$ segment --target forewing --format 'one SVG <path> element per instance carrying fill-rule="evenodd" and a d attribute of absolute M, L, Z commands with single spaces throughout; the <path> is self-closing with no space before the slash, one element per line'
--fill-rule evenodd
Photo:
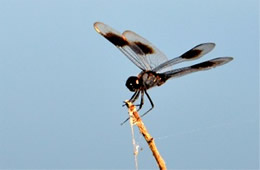
<path fill-rule="evenodd" d="M 129 59 L 137 66 L 142 70 L 149 70 L 150 68 L 148 64 L 139 56 L 143 56 L 143 52 L 142 51 L 137 45 L 133 43 L 128 41 L 125 37 L 123 37 L 121 33 L 117 31 L 105 24 L 100 22 L 96 22 L 94 25 L 95 30 L 99 33 L 109 41 L 113 44 Z"/>
<path fill-rule="evenodd" d="M 219 57 L 221 58 L 217 58 L 200 63 L 187 67 L 185 67 L 162 73 L 166 75 L 167 79 L 172 78 L 183 76 L 194 72 L 206 70 L 220 66 L 227 63 L 234 59 L 231 57 Z"/>
<path fill-rule="evenodd" d="M 138 58 L 142 61 L 149 66 L 149 70 L 153 70 L 155 68 L 159 65 L 168 61 L 168 58 L 158 49 L 151 43 L 147 40 L 139 35 L 133 32 L 128 30 L 123 33 L 123 37 L 124 37 L 130 42 L 134 44 L 139 47 L 140 50 L 141 48 L 142 53 L 138 53 Z M 168 70 L 170 70 L 169 67 Z M 164 71 L 166 71 L 165 69 Z"/>
<path fill-rule="evenodd" d="M 155 72 L 162 72 L 164 69 L 176 64 L 186 61 L 194 60 L 199 58 L 211 51 L 215 46 L 215 44 L 213 43 L 202 43 L 204 44 L 200 44 L 194 47 L 180 56 L 172 59 L 161 64 L 152 70 Z"/>

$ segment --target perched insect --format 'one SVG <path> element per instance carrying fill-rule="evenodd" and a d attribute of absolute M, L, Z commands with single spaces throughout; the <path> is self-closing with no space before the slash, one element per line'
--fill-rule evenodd
<path fill-rule="evenodd" d="M 233 59 L 232 57 L 222 57 L 216 58 L 200 63 L 186 67 L 174 69 L 170 67 L 174 65 L 186 61 L 194 60 L 199 58 L 211 51 L 215 47 L 215 43 L 204 43 L 196 46 L 180 56 L 169 60 L 167 58 L 164 54 L 153 45 L 145 39 L 139 35 L 131 31 L 126 31 L 122 34 L 105 24 L 97 21 L 94 25 L 95 30 L 112 43 L 129 59 L 138 67 L 142 70 L 137 76 L 133 76 L 129 77 L 126 83 L 127 88 L 132 92 L 134 92 L 133 96 L 128 100 L 133 103 L 138 99 L 141 92 L 141 100 L 139 106 L 139 111 L 141 109 L 144 103 L 144 95 L 145 93 L 151 104 L 151 108 L 142 115 L 144 115 L 153 109 L 154 105 L 150 97 L 147 92 L 147 90 L 153 87 L 162 85 L 169 79 L 182 76 L 191 73 L 199 71 L 206 70 L 222 65 L 227 63 Z"/>

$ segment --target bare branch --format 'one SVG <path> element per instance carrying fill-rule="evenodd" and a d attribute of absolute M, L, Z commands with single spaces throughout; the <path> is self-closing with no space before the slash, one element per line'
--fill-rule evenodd
<path fill-rule="evenodd" d="M 146 141 L 153 154 L 154 157 L 160 169 L 161 170 L 167 170 L 166 165 L 157 148 L 155 144 L 154 138 L 149 134 L 137 111 L 135 105 L 134 105 L 130 102 L 129 101 L 125 101 L 126 105 L 127 105 L 129 114 L 131 120 L 133 117 L 133 120 L 135 124 L 139 129 L 140 133 L 142 134 Z"/>

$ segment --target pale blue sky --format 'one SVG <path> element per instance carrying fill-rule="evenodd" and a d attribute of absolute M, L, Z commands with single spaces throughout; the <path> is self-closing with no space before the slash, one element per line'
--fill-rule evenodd
<path fill-rule="evenodd" d="M 11 169 L 45 168 L 50 169 L 90 169 L 94 168 L 109 169 L 130 169 L 134 168 L 130 129 L 128 123 L 123 126 L 119 125 L 127 116 L 126 107 L 121 107 L 122 101 L 130 98 L 132 94 L 125 86 L 125 80 L 130 76 L 138 74 L 140 70 L 112 45 L 93 30 L 93 23 L 97 21 L 103 22 L 122 32 L 127 29 L 133 30 L 153 43 L 170 58 L 180 55 L 196 45 L 206 42 L 216 42 L 216 49 L 198 61 L 181 64 L 183 66 L 222 56 L 234 56 L 233 61 L 221 67 L 205 72 L 196 73 L 169 81 L 165 85 L 148 91 L 155 105 L 154 110 L 143 118 L 169 168 L 216 169 L 259 168 L 259 4 L 259 0 L 220 0 L 216 1 L 200 0 L 175 0 L 159 1 L 137 0 L 127 1 L 113 0 L 77 1 L 40 0 L 36 1 L 14 0 L 0 0 L 0 7 L 0 168 Z M 151 153 L 141 136 L 137 134 L 137 141 L 143 149 L 139 155 L 139 168 L 157 168 Z M 146 99 L 144 110 L 149 108 L 149 104 Z"/>

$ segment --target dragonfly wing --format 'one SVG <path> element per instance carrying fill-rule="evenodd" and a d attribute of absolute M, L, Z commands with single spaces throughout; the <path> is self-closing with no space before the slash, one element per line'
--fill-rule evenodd
<path fill-rule="evenodd" d="M 183 76 L 194 72 L 206 70 L 220 66 L 227 63 L 234 59 L 231 57 L 219 57 L 221 58 L 217 58 L 200 63 L 190 66 L 177 69 L 170 71 L 164 73 L 167 79 Z"/>
<path fill-rule="evenodd" d="M 215 44 L 213 43 L 202 43 L 204 44 L 200 44 L 194 47 L 180 56 L 172 59 L 166 62 L 161 64 L 152 70 L 155 72 L 158 72 L 166 68 L 179 63 L 186 61 L 194 60 L 199 58 L 211 51 L 215 46 Z"/>
<path fill-rule="evenodd" d="M 134 32 L 128 30 L 123 33 L 123 36 L 130 42 L 134 44 L 140 48 L 138 49 L 141 49 L 143 53 L 141 53 L 138 55 L 140 59 L 141 60 L 149 66 L 149 70 L 153 70 L 155 68 L 159 65 L 168 61 L 168 59 L 165 54 L 164 54 L 155 46 L 147 40 Z M 163 70 L 166 71 L 171 70 L 169 67 L 168 70 Z"/>
<path fill-rule="evenodd" d="M 123 37 L 121 33 L 112 28 L 105 24 L 100 22 L 95 22 L 94 25 L 95 30 L 105 38 L 113 44 L 130 60 L 138 67 L 142 70 L 146 70 L 150 69 L 149 65 L 143 60 L 140 58 L 140 54 L 141 56 L 143 55 L 143 51 L 135 44 L 131 42 L 130 42 L 124 37 Z"/>

